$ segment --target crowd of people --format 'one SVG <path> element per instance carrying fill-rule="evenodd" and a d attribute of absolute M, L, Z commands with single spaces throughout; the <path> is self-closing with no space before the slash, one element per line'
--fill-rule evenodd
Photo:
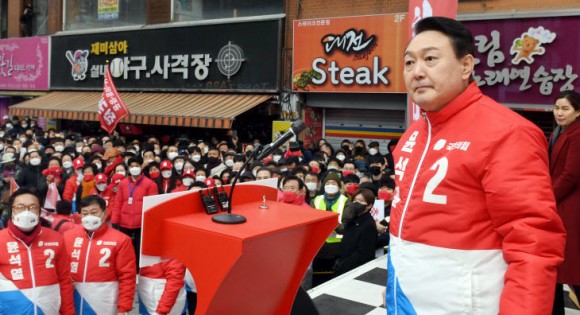
<path fill-rule="evenodd" d="M 254 161 L 240 174 L 242 167 L 260 145 L 258 141 L 242 143 L 230 135 L 225 140 L 170 139 L 153 136 L 131 140 L 119 135 L 86 136 L 72 131 L 45 131 L 37 126 L 35 119 L 6 117 L 0 135 L 1 166 L 2 224 L 16 242 L 19 237 L 28 238 L 46 228 L 64 235 L 64 247 L 55 257 L 71 263 L 66 272 L 56 267 L 57 276 L 53 280 L 71 276 L 74 286 L 74 308 L 109 313 L 115 308 L 121 313 L 131 311 L 133 295 L 137 289 L 142 309 L 161 314 L 181 314 L 186 300 L 191 314 L 196 307 L 195 286 L 192 280 L 185 286 L 186 268 L 176 261 L 138 269 L 143 197 L 230 184 L 236 175 L 241 182 L 278 178 L 278 201 L 340 214 L 336 230 L 327 239 L 302 284 L 307 289 L 374 259 L 376 250 L 388 245 L 388 224 L 389 210 L 395 188 L 390 150 L 397 144 L 396 140 L 390 141 L 388 152 L 380 152 L 380 143 L 360 140 L 353 143 L 346 138 L 337 149 L 323 139 L 310 148 L 304 148 L 300 142 L 291 142 L 260 161 Z M 64 297 L 68 286 L 61 286 L 61 314 L 71 310 L 71 300 Z M 157 282 L 162 279 L 171 293 L 153 298 Z M 383 199 L 382 209 L 377 209 L 371 214 L 376 199 Z M 29 305 L 50 312 L 39 300 Z M 0 264 L 4 268 L 13 267 L 8 260 Z M 134 279 L 138 274 L 140 280 L 136 289 Z M 33 250 L 36 244 L 26 244 Z M 40 259 L 46 259 L 39 250 Z M 23 271 L 23 277 L 32 276 Z M 47 236 L 55 233 L 43 232 Z"/>

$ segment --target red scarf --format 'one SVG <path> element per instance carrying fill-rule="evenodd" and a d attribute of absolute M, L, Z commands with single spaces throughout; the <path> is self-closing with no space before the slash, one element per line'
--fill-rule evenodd
<path fill-rule="evenodd" d="M 13 224 L 12 220 L 8 220 L 8 227 L 9 231 L 13 234 L 13 236 L 19 239 L 24 242 L 27 246 L 30 246 L 35 239 L 40 233 L 42 228 L 40 222 L 37 225 L 32 231 L 28 232 L 24 232 L 22 231 L 17 227 Z"/>

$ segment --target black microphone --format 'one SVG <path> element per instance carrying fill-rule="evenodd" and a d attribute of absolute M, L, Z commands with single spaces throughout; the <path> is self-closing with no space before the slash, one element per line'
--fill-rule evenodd
<path fill-rule="evenodd" d="M 292 123 L 289 130 L 281 136 L 274 142 L 264 146 L 257 155 L 255 159 L 257 160 L 261 160 L 279 148 L 285 143 L 293 137 L 299 135 L 306 127 L 303 121 L 297 120 Z"/>

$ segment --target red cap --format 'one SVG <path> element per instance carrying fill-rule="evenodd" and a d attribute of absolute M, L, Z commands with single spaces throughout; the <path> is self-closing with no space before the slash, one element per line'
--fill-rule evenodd
<path fill-rule="evenodd" d="M 204 184 L 209 188 L 211 188 L 216 186 L 215 181 L 214 179 L 210 177 L 211 178 L 207 178 L 204 180 Z"/>
<path fill-rule="evenodd" d="M 97 184 L 102 183 L 106 183 L 107 181 L 107 176 L 104 174 L 100 173 L 95 176 L 95 183 Z"/>
<path fill-rule="evenodd" d="M 173 167 L 172 163 L 169 160 L 165 160 L 161 162 L 160 166 L 160 170 L 171 170 Z"/>
<path fill-rule="evenodd" d="M 115 185 L 119 183 L 119 182 L 125 178 L 125 176 L 123 174 L 117 173 L 113 175 L 111 179 L 111 182 L 115 184 Z"/>
<path fill-rule="evenodd" d="M 83 159 L 79 157 L 73 160 L 73 166 L 76 171 L 78 169 L 84 167 L 84 159 Z"/>
<path fill-rule="evenodd" d="M 187 177 L 195 178 L 195 174 L 194 170 L 185 170 L 182 175 L 182 178 Z"/>

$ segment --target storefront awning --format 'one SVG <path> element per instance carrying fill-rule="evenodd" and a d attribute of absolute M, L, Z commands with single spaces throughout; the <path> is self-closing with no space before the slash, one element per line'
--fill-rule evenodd
<path fill-rule="evenodd" d="M 131 114 L 123 119 L 122 123 L 161 125 L 226 129 L 230 128 L 235 117 L 269 99 L 271 95 L 241 94 L 198 94 L 176 93 L 153 93 L 121 92 L 120 95 Z M 99 116 L 97 112 L 97 105 L 103 92 L 84 92 L 56 91 L 43 96 L 11 106 L 9 114 L 17 116 L 43 116 L 47 118 L 92 121 L 99 121 Z"/>

